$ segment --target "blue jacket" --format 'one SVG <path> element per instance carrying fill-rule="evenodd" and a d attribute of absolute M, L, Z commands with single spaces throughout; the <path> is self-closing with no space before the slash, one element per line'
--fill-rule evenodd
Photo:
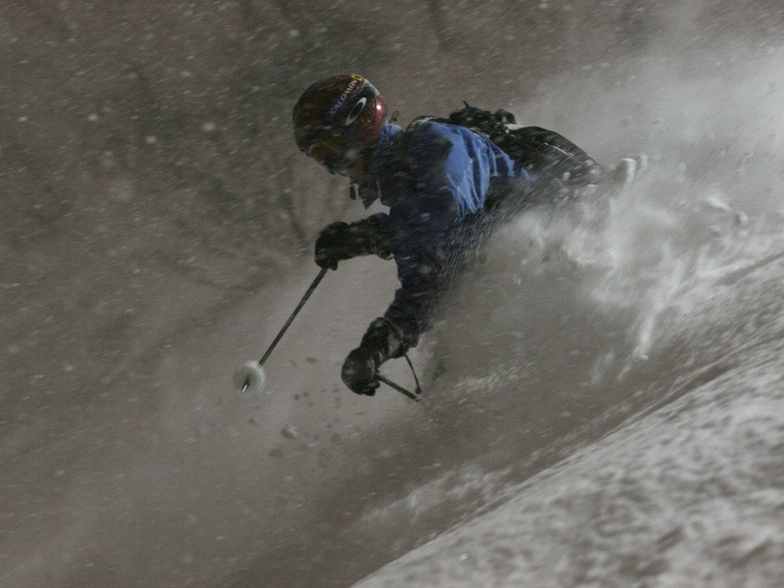
<path fill-rule="evenodd" d="M 404 134 L 399 126 L 388 123 L 382 127 L 379 141 L 369 170 L 367 185 L 361 187 L 360 194 L 366 209 L 377 199 L 390 210 L 377 216 L 390 235 L 390 248 L 398 267 L 398 277 L 401 285 L 384 316 L 404 329 L 413 345 L 428 326 L 430 310 L 443 286 L 444 279 L 461 270 L 465 251 L 471 241 L 466 234 L 485 205 L 489 193 L 529 186 L 532 179 L 520 163 L 514 161 L 486 137 L 477 134 L 464 127 L 427 120 L 418 125 L 412 133 L 405 148 L 400 144 Z"/>

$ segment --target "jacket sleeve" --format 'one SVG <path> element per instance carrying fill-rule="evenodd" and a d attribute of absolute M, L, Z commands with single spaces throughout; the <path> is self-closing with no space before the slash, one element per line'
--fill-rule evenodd
<path fill-rule="evenodd" d="M 462 269 L 466 244 L 458 229 L 472 216 L 483 207 L 491 179 L 498 171 L 497 156 L 507 157 L 487 140 L 460 126 L 424 123 L 412 138 L 407 154 L 415 185 L 411 186 L 410 193 L 391 209 L 384 221 L 389 225 L 401 285 L 384 316 L 403 329 L 413 347 L 420 336 L 429 326 L 431 312 L 447 280 Z"/>

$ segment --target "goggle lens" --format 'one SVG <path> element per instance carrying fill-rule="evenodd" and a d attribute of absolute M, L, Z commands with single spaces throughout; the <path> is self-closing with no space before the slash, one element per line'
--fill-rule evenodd
<path fill-rule="evenodd" d="M 341 158 L 347 146 L 348 138 L 345 132 L 341 129 L 336 128 L 325 132 L 321 136 L 317 137 L 313 144 L 308 151 L 307 155 L 321 163 L 324 163 Z"/>

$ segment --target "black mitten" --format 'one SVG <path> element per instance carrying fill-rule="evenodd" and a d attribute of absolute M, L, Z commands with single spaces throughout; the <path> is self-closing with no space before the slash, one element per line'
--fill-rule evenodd
<path fill-rule="evenodd" d="M 374 254 L 387 260 L 392 256 L 389 247 L 389 234 L 376 214 L 365 219 L 350 224 L 343 222 L 337 222 L 329 225 L 322 230 L 315 244 L 315 263 L 322 268 L 336 269 L 339 261 L 350 259 L 358 256 Z"/>
<path fill-rule="evenodd" d="M 379 385 L 378 377 L 378 369 L 386 360 L 403 356 L 409 348 L 406 335 L 401 328 L 391 321 L 384 318 L 378 318 L 371 323 L 361 342 L 360 346 L 352 351 L 344 362 L 341 375 L 344 383 L 355 393 L 373 396 Z"/>

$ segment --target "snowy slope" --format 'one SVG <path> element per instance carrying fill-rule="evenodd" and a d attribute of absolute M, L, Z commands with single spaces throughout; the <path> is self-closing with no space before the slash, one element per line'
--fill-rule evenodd
<path fill-rule="evenodd" d="M 752 366 L 733 369 L 677 402 L 618 433 L 515 490 L 512 498 L 494 511 L 456 529 L 386 567 L 356 586 L 585 586 L 779 586 L 784 578 L 784 529 L 781 449 L 784 443 L 784 381 L 780 342 L 745 358 Z"/>
<path fill-rule="evenodd" d="M 783 263 L 778 261 L 751 272 L 710 302 L 710 314 L 720 323 L 727 319 L 726 311 L 739 312 L 737 325 L 755 326 L 754 335 L 728 347 L 719 361 L 692 371 L 688 394 L 579 452 L 561 464 L 510 490 L 494 510 L 458 527 L 357 584 L 363 588 L 389 586 L 728 586 L 779 586 L 784 580 L 784 458 L 784 317 L 781 312 Z"/>

